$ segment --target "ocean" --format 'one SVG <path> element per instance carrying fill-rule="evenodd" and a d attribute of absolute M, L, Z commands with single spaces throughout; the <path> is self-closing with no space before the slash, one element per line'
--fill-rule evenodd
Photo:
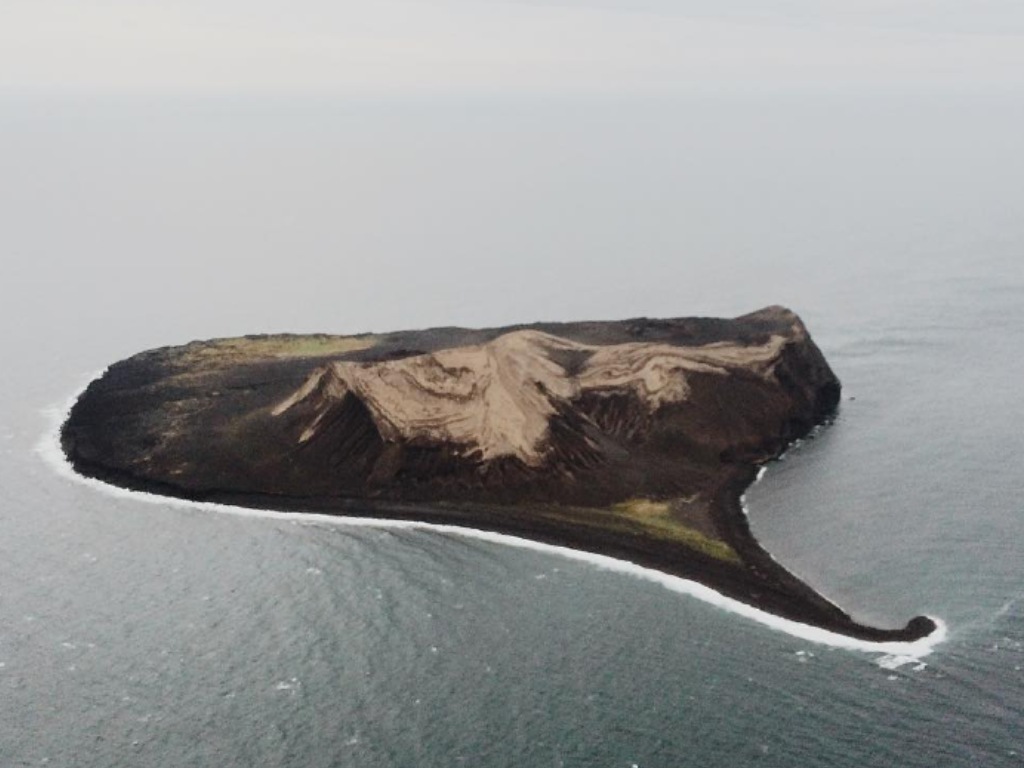
<path fill-rule="evenodd" d="M 4 97 L 0 102 L 0 319 L 0 765 L 7 766 L 922 766 L 1024 765 L 1024 507 L 1020 493 L 1024 447 L 1024 101 L 1006 95 L 804 95 L 627 99 L 82 98 Z M 335 524 L 323 519 L 245 515 L 111 492 L 63 473 L 48 441 L 67 399 L 111 362 L 143 349 L 210 337 L 281 331 L 349 333 L 442 325 L 491 326 L 526 321 L 741 314 L 775 302 L 798 311 L 845 387 L 836 418 L 771 464 L 745 497 L 752 529 L 774 557 L 861 620 L 897 627 L 921 612 L 943 620 L 946 636 L 916 650 L 856 648 L 771 625 L 626 567 L 432 529 Z"/>

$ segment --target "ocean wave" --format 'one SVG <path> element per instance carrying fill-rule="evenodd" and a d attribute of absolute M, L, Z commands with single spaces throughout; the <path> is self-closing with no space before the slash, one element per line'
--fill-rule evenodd
<path fill-rule="evenodd" d="M 931 617 L 937 628 L 926 637 L 911 642 L 901 641 L 875 642 L 852 637 L 777 616 L 719 593 L 706 585 L 611 557 L 495 532 L 459 526 L 422 522 L 255 509 L 218 503 L 194 501 L 122 488 L 82 475 L 75 471 L 60 445 L 60 429 L 74 404 L 88 385 L 88 381 L 62 405 L 52 406 L 42 411 L 49 423 L 36 446 L 36 452 L 59 476 L 88 486 L 106 495 L 174 507 L 194 509 L 245 517 L 323 524 L 391 529 L 428 530 L 556 555 L 659 584 L 673 592 L 689 596 L 798 639 L 835 648 L 883 654 L 902 659 L 919 659 L 929 654 L 946 638 L 947 628 L 942 620 Z M 89 383 L 103 375 L 103 371 L 89 378 Z M 759 481 L 765 470 L 763 466 L 757 475 Z"/>

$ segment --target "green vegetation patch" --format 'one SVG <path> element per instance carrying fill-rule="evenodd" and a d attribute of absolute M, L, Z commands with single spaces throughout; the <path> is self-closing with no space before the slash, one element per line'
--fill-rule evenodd
<path fill-rule="evenodd" d="M 726 543 L 718 539 L 712 538 L 680 522 L 672 516 L 672 502 L 638 498 L 634 498 L 612 506 L 614 512 L 640 525 L 659 537 L 673 540 L 711 557 L 728 562 L 738 564 L 742 562 L 737 553 Z"/>
<path fill-rule="evenodd" d="M 357 336 L 338 336 L 322 334 L 309 335 L 285 335 L 253 336 L 219 339 L 189 344 L 183 350 L 183 361 L 187 364 L 232 364 L 249 361 L 323 357 L 329 357 L 372 347 L 377 343 L 377 338 L 371 335 Z"/>

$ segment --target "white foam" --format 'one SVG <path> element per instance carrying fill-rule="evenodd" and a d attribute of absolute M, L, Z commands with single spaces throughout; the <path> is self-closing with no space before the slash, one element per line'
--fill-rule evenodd
<path fill-rule="evenodd" d="M 883 669 L 894 670 L 899 668 L 908 664 L 917 664 L 915 671 L 919 667 L 924 668 L 924 665 L 919 664 L 919 658 L 915 656 L 903 654 L 886 654 L 876 660 L 876 664 Z"/>
<path fill-rule="evenodd" d="M 197 509 L 245 517 L 284 520 L 299 523 L 310 523 L 390 529 L 429 530 L 561 556 L 659 584 L 674 592 L 691 596 L 772 629 L 803 640 L 831 647 L 875 653 L 916 660 L 931 653 L 947 636 L 946 623 L 934 618 L 937 627 L 930 635 L 912 642 L 874 642 L 848 636 L 774 615 L 719 593 L 700 583 L 606 556 L 504 534 L 458 526 L 415 521 L 349 517 L 312 513 L 287 512 L 247 508 L 218 503 L 193 501 L 121 488 L 75 472 L 60 446 L 60 429 L 71 408 L 85 389 L 87 383 L 62 406 L 48 408 L 43 411 L 51 423 L 37 444 L 36 451 L 44 461 L 62 476 L 111 496 L 182 508 Z M 762 466 L 758 480 L 765 470 Z"/>

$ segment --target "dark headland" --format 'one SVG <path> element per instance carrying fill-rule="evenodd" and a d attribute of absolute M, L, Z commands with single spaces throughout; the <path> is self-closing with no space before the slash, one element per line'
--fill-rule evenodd
<path fill-rule="evenodd" d="M 922 615 L 898 630 L 863 626 L 776 563 L 752 536 L 739 500 L 761 466 L 831 415 L 839 402 L 840 384 L 799 318 L 787 309 L 771 307 L 734 319 L 697 318 L 537 324 L 482 330 L 448 328 L 357 336 L 287 335 L 222 339 L 144 352 L 112 365 L 75 403 L 61 432 L 63 450 L 78 472 L 116 485 L 171 496 L 259 508 L 426 521 L 485 529 L 613 556 L 705 584 L 726 595 L 789 619 L 869 640 L 914 640 L 931 633 L 936 624 Z"/>

